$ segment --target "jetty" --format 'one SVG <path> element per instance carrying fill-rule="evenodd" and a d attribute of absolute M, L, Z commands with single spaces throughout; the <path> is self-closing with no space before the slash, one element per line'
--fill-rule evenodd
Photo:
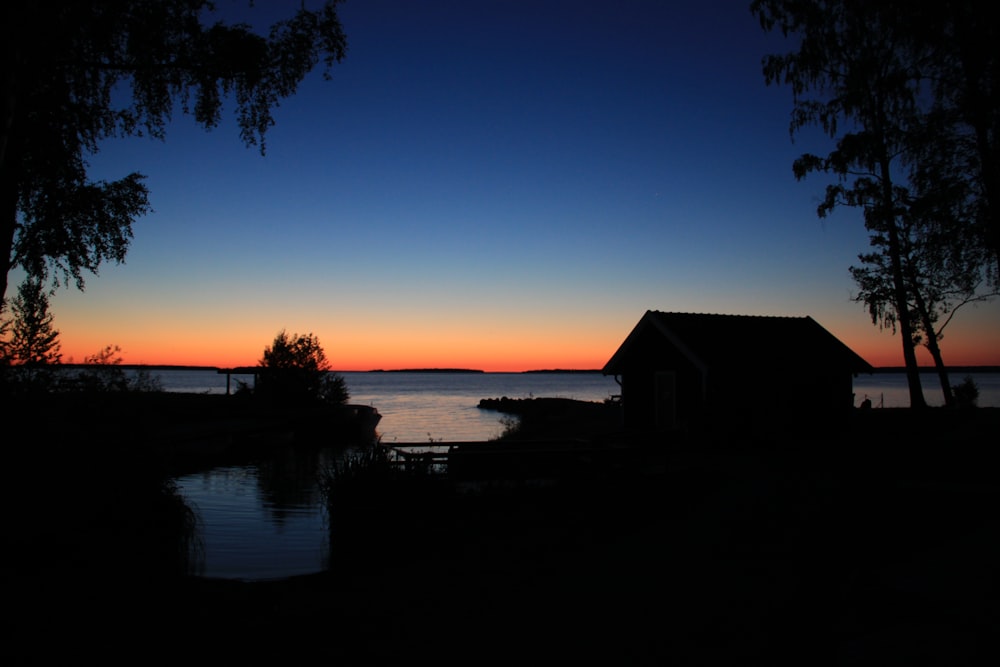
<path fill-rule="evenodd" d="M 521 440 L 467 441 L 443 443 L 396 443 L 376 446 L 383 448 L 390 467 L 399 474 L 422 476 L 448 482 L 465 489 L 483 486 L 524 486 L 553 484 L 562 480 L 600 479 L 622 474 L 654 474 L 665 470 L 666 458 L 664 449 L 639 446 L 623 440 L 609 441 L 578 439 L 546 439 L 542 440 Z"/>

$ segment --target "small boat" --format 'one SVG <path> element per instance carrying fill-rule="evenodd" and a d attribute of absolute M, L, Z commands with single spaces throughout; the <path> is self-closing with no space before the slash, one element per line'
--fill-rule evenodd
<path fill-rule="evenodd" d="M 370 432 L 374 435 L 375 430 L 382 417 L 378 411 L 374 406 L 353 404 L 347 404 L 344 407 L 352 412 L 357 423 L 362 432 Z"/>
<path fill-rule="evenodd" d="M 355 440 L 362 443 L 372 443 L 377 439 L 376 428 L 382 417 L 376 408 L 370 405 L 346 404 L 338 407 L 333 424 L 325 425 L 332 429 L 338 439 Z"/>

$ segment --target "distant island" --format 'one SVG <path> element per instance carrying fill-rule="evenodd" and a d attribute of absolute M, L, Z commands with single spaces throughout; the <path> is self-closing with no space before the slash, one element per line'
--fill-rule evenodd
<path fill-rule="evenodd" d="M 478 369 L 446 368 L 406 368 L 404 369 L 375 369 L 362 372 L 381 373 L 450 373 L 485 374 L 486 371 Z M 601 373 L 600 369 L 534 369 L 536 370 L 516 371 L 491 371 L 490 374 L 592 374 Z"/>
<path fill-rule="evenodd" d="M 946 366 L 947 373 L 996 373 L 1000 372 L 1000 366 Z M 885 367 L 877 367 L 873 369 L 872 374 L 893 374 L 906 373 L 906 368 L 902 366 L 889 366 Z M 936 368 L 932 366 L 919 366 L 919 372 L 924 373 L 929 373 L 936 372 Z"/>
<path fill-rule="evenodd" d="M 590 374 L 601 373 L 601 369 L 541 369 L 537 370 L 533 370 L 523 371 L 527 374 L 543 374 L 547 373 L 556 374 Z"/>
<path fill-rule="evenodd" d="M 114 364 L 75 363 L 69 362 L 57 364 L 59 368 L 70 369 L 82 369 L 100 367 L 110 367 L 128 370 L 172 370 L 195 371 L 212 371 L 225 370 L 215 366 L 191 365 L 137 364 L 128 364 L 124 363 Z M 248 367 L 252 373 L 252 367 Z"/>
<path fill-rule="evenodd" d="M 368 372 L 378 373 L 382 372 L 405 373 L 454 373 L 477 374 L 484 374 L 485 370 L 473 369 L 447 368 L 413 368 L 409 369 L 374 369 Z"/>

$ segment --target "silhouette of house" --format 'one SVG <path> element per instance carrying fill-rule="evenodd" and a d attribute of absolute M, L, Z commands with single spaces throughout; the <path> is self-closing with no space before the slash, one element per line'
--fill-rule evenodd
<path fill-rule="evenodd" d="M 647 311 L 605 366 L 604 375 L 614 375 L 621 386 L 624 426 L 631 431 L 666 431 L 678 429 L 704 431 L 773 429 L 788 426 L 823 428 L 823 424 L 845 418 L 854 406 L 853 376 L 874 370 L 867 362 L 810 317 L 779 317 L 682 313 Z"/>

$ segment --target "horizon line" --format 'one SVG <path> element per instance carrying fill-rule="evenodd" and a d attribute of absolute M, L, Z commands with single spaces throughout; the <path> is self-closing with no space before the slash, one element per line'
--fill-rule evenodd
<path fill-rule="evenodd" d="M 544 368 L 504 371 L 490 371 L 482 369 L 445 367 L 407 367 L 390 369 L 378 368 L 359 370 L 327 369 L 326 372 L 339 373 L 458 373 L 481 374 L 489 373 L 500 374 L 545 373 L 603 373 L 601 368 L 576 369 L 572 368 Z M 131 363 L 108 364 L 60 363 L 55 365 L 69 368 L 79 367 L 112 366 L 125 369 L 194 370 L 214 370 L 220 373 L 241 374 L 249 374 L 263 366 L 237 366 L 233 367 L 185 364 L 153 364 Z M 1000 365 L 958 365 L 945 367 L 946 372 L 969 372 L 992 373 L 1000 372 Z M 905 373 L 907 369 L 903 366 L 873 366 L 872 372 L 858 374 Z M 936 372 L 937 368 L 932 365 L 919 365 L 918 372 Z"/>

